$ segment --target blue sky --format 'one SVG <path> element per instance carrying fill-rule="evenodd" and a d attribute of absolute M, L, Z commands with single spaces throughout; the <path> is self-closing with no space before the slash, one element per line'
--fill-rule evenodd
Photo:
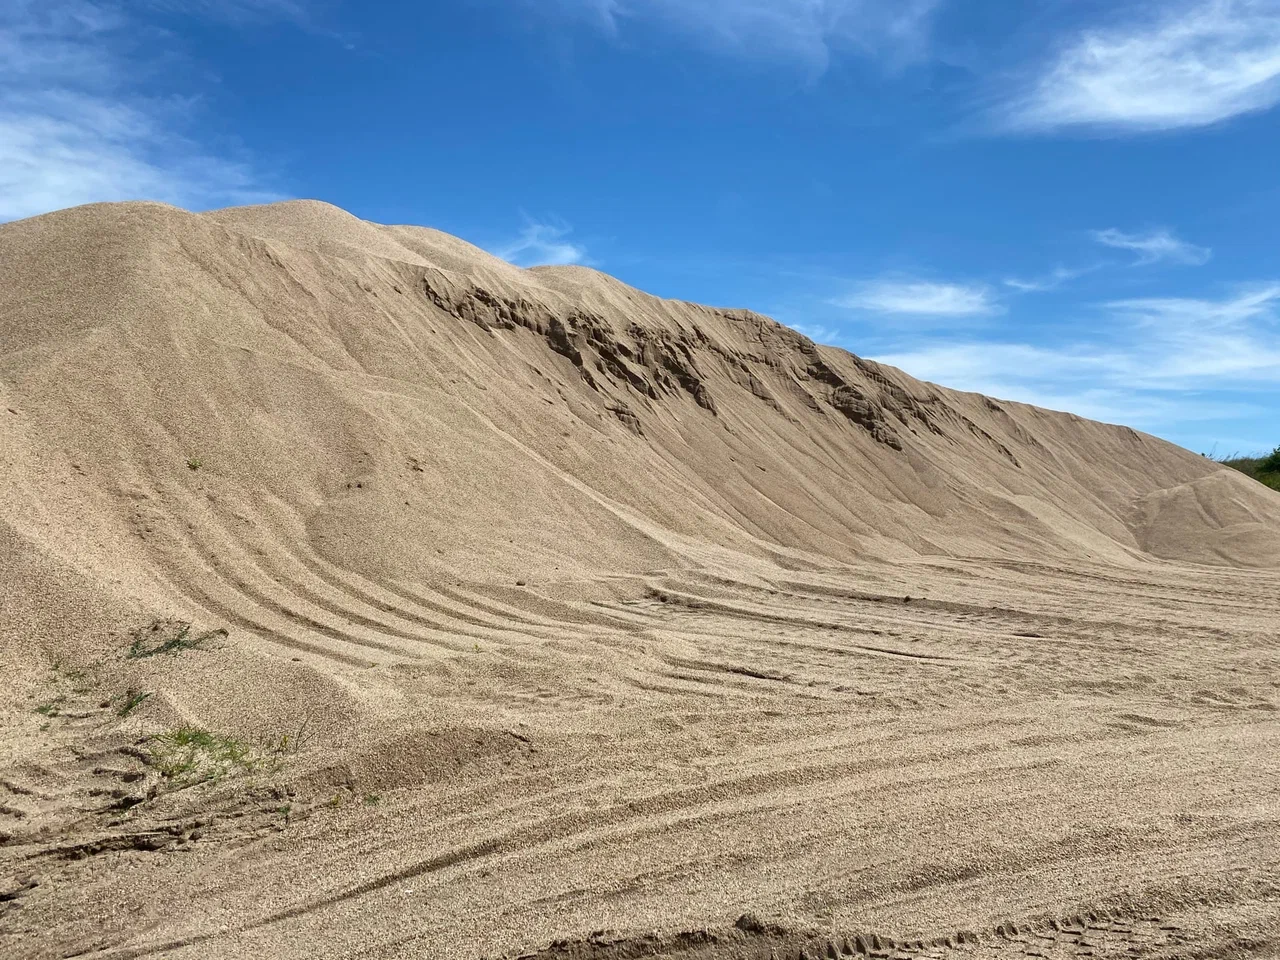
<path fill-rule="evenodd" d="M 5 0 L 0 6 L 0 220 L 95 200 L 151 198 L 197 209 L 286 197 L 321 197 L 372 221 L 435 225 L 519 263 L 588 263 L 654 294 L 764 311 L 810 335 L 939 383 L 1134 425 L 1199 451 L 1270 450 L 1280 434 L 1280 0 L 426 0 Z"/>

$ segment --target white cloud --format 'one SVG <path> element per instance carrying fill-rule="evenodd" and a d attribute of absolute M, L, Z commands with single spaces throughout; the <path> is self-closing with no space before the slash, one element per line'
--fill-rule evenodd
<path fill-rule="evenodd" d="M 147 72 L 148 64 L 130 55 L 137 26 L 117 7 L 81 0 L 15 0 L 0 13 L 0 220 L 15 219 L 86 202 L 148 198 L 196 208 L 274 198 L 247 160 L 233 153 L 210 151 L 182 133 L 195 106 L 183 98 L 146 96 L 132 85 L 133 77 Z"/>
<path fill-rule="evenodd" d="M 584 264 L 588 262 L 585 248 L 564 239 L 571 231 L 570 227 L 529 221 L 525 226 L 516 240 L 492 251 L 497 256 L 519 266 Z"/>
<path fill-rule="evenodd" d="M 1259 384 L 1276 390 L 1280 382 L 1280 282 L 1249 288 L 1224 301 L 1177 298 L 1152 298 L 1115 301 L 1106 305 L 1117 319 L 1129 324 L 1139 338 L 1145 338 L 1149 355 L 1130 369 L 1135 381 L 1148 384 L 1197 383 L 1207 379 Z"/>
<path fill-rule="evenodd" d="M 309 3 L 305 0 L 140 0 L 143 4 L 156 10 L 186 16 L 193 15 L 212 20 L 235 23 L 245 23 L 280 20 L 303 22 L 309 18 Z"/>
<path fill-rule="evenodd" d="M 1066 283 L 1098 268 L 1095 267 L 1077 268 L 1069 268 L 1058 266 L 1045 276 L 1029 279 L 1008 278 L 1003 281 L 1006 286 L 1021 293 L 1028 293 L 1047 292 L 1057 289 Z"/>
<path fill-rule="evenodd" d="M 1172 298 L 1121 300 L 1102 305 L 1104 324 L 1096 337 L 1053 345 L 1006 342 L 936 342 L 883 353 L 874 359 L 899 367 L 914 376 L 956 388 L 1073 412 L 1098 419 L 1135 424 L 1215 419 L 1259 411 L 1249 403 L 1223 398 L 1223 393 L 1248 392 L 1263 409 L 1280 399 L 1280 282 L 1241 290 L 1222 300 Z"/>
<path fill-rule="evenodd" d="M 982 286 L 910 280 L 876 280 L 862 283 L 849 295 L 834 301 L 838 306 L 880 313 L 953 318 L 987 315 L 1001 311 L 989 288 Z"/>
<path fill-rule="evenodd" d="M 1081 33 L 1055 57 L 1043 73 L 1033 80 L 1030 93 L 1005 105 L 1002 120 L 1012 128 L 1034 131 L 1077 127 L 1132 131 L 1155 131 L 1209 125 L 1238 115 L 1269 109 L 1280 101 L 1280 0 L 1181 0 L 1144 5 L 1149 14 L 1143 19 Z"/>
<path fill-rule="evenodd" d="M 622 32 L 630 21 L 645 21 L 675 29 L 712 48 L 739 55 L 802 63 L 817 73 L 825 69 L 836 49 L 852 49 L 898 61 L 918 58 L 927 47 L 933 13 L 943 0 L 561 0 L 554 5 L 598 23 L 611 33 Z"/>
<path fill-rule="evenodd" d="M 793 329 L 819 344 L 836 344 L 842 337 L 838 330 L 819 324 L 811 324 L 797 323 L 788 325 Z"/>
<path fill-rule="evenodd" d="M 1105 305 L 1109 308 L 1142 319 L 1147 323 L 1160 323 L 1182 328 L 1237 326 L 1256 320 L 1276 322 L 1276 306 L 1280 299 L 1280 282 L 1255 285 L 1240 291 L 1232 298 L 1219 301 L 1187 298 L 1143 298 L 1112 301 Z"/>
<path fill-rule="evenodd" d="M 1115 229 L 1094 231 L 1094 239 L 1099 243 L 1109 247 L 1131 251 L 1139 256 L 1134 265 L 1149 265 L 1165 261 L 1196 266 L 1206 264 L 1212 256 L 1212 249 L 1195 245 L 1179 239 L 1168 229 L 1154 230 L 1146 234 L 1128 234 Z"/>

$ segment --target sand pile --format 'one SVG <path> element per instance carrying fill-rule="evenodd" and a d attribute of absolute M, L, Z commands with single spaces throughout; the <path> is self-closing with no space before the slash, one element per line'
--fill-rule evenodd
<path fill-rule="evenodd" d="M 1130 429 L 939 387 L 808 339 L 757 314 L 657 299 L 584 267 L 519 269 L 436 230 L 371 225 L 327 204 L 305 201 L 194 214 L 158 204 L 90 205 L 0 227 L 0 644 L 8 670 L 0 688 L 8 732 L 0 741 L 0 924 L 6 956 L 133 955 L 162 943 L 189 954 L 490 956 L 546 948 L 546 956 L 627 956 L 639 948 L 707 957 L 807 950 L 874 927 L 888 939 L 972 936 L 998 951 L 1002 917 L 1056 932 L 1071 909 L 1115 914 L 1117 948 L 1162 947 L 1170 932 L 1139 914 L 1199 916 L 1175 876 L 1230 913 L 1232 936 L 1258 918 L 1273 856 L 1256 848 L 1277 807 L 1222 797 L 1264 788 L 1275 738 L 1274 615 L 1280 600 L 1280 495 L 1198 456 Z M 1251 900 L 1204 865 L 1205 852 L 1248 876 Z M 1215 773 L 1188 795 L 1183 773 L 1210 761 Z M 195 889 L 208 910 L 182 908 Z"/>

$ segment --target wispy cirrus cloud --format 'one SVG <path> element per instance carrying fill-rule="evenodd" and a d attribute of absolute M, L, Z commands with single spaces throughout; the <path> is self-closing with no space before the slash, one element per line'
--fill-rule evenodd
<path fill-rule="evenodd" d="M 1202 383 L 1207 379 L 1228 379 L 1234 384 L 1259 381 L 1274 391 L 1280 390 L 1280 282 L 1251 286 L 1224 300 L 1184 298 L 1143 298 L 1114 301 L 1106 305 L 1113 315 L 1151 345 L 1150 352 L 1132 371 L 1135 381 L 1143 384 Z"/>
<path fill-rule="evenodd" d="M 862 282 L 850 293 L 831 302 L 838 306 L 883 314 L 892 314 L 941 318 L 964 318 L 990 315 L 1003 310 L 988 286 L 915 280 L 879 279 Z"/>
<path fill-rule="evenodd" d="M 284 20 L 305 23 L 311 19 L 314 0 L 141 0 L 144 6 L 157 10 L 187 16 L 198 16 L 211 20 L 217 20 L 238 24 Z"/>
<path fill-rule="evenodd" d="M 1118 132 L 1160 131 L 1209 125 L 1240 115 L 1269 109 L 1280 102 L 1280 0 L 1180 0 L 1139 4 L 1140 15 L 1120 24 L 1087 30 L 1072 38 L 1032 81 L 1029 94 L 1007 101 L 1000 110 L 1000 120 L 1005 127 L 1028 132 L 1088 128 Z"/>
<path fill-rule="evenodd" d="M 1070 268 L 1058 266 L 1043 276 L 1028 279 L 1012 278 L 1006 278 L 1003 282 L 1005 286 L 1020 293 L 1037 293 L 1055 290 L 1067 283 L 1097 269 L 1097 265 L 1080 268 Z"/>
<path fill-rule="evenodd" d="M 933 14 L 944 0 L 696 0 L 556 0 L 549 8 L 579 16 L 615 34 L 625 31 L 630 23 L 651 23 L 677 31 L 711 49 L 743 56 L 798 63 L 818 74 L 826 69 L 834 50 L 850 50 L 899 62 L 919 58 L 928 47 Z"/>
<path fill-rule="evenodd" d="M 1098 243 L 1113 248 L 1129 251 L 1137 255 L 1134 265 L 1140 266 L 1166 262 L 1197 266 L 1207 263 L 1212 258 L 1212 249 L 1180 240 L 1169 229 L 1159 229 L 1140 234 L 1126 233 L 1116 229 L 1094 231 L 1093 236 Z"/>
<path fill-rule="evenodd" d="M 1138 425 L 1224 418 L 1273 407 L 1280 399 L 1280 281 L 1239 289 L 1222 299 L 1148 298 L 1113 301 L 1099 305 L 1092 320 L 1094 335 L 1053 344 L 1006 341 L 939 341 L 883 351 L 875 358 L 916 376 L 958 389 L 1065 410 L 1095 418 Z"/>
<path fill-rule="evenodd" d="M 841 337 L 840 331 L 834 328 L 820 324 L 795 323 L 788 326 L 819 344 L 830 344 L 837 343 Z"/>
<path fill-rule="evenodd" d="M 568 265 L 589 263 L 586 247 L 568 241 L 566 237 L 573 231 L 563 223 L 545 223 L 528 220 L 516 239 L 491 251 L 497 256 L 515 265 L 524 267 L 544 265 Z"/>
<path fill-rule="evenodd" d="M 276 196 L 241 150 L 211 150 L 192 137 L 189 119 L 196 107 L 190 98 L 150 93 L 137 87 L 136 77 L 147 75 L 150 62 L 140 51 L 139 24 L 120 6 L 81 0 L 13 0 L 0 11 L 0 220 L 16 219 L 68 206 L 104 200 L 149 199 L 196 207 L 271 199 Z"/>

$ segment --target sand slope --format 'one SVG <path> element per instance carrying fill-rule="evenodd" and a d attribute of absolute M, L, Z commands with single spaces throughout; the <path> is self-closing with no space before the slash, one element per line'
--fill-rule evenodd
<path fill-rule="evenodd" d="M 0 646 L 7 666 L 0 767 L 0 947 L 16 956 L 137 955 L 164 944 L 185 955 L 484 956 L 543 948 L 545 956 L 754 955 L 857 947 L 856 932 L 925 941 L 972 932 L 975 941 L 929 949 L 1023 956 L 1006 920 L 1075 956 L 1059 921 L 1105 910 L 1116 952 L 1193 944 L 1233 943 L 1269 926 L 1275 862 L 1275 617 L 1280 605 L 1280 495 L 1192 453 L 1129 429 L 935 386 L 810 340 L 759 315 L 657 299 L 584 267 L 518 269 L 437 230 L 371 225 L 327 204 L 303 201 L 195 214 L 156 204 L 90 205 L 0 227 Z M 214 740 L 175 747 L 173 731 L 195 728 Z"/>

